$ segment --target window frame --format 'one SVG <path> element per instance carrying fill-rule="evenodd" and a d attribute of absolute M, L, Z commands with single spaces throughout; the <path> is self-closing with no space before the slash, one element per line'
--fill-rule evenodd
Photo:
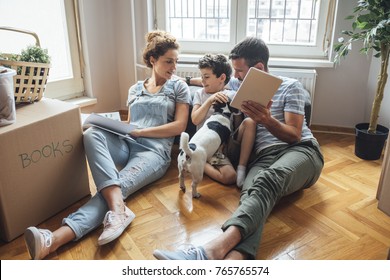
<path fill-rule="evenodd" d="M 186 40 L 180 39 L 181 49 L 183 53 L 201 53 L 200 50 L 206 50 L 206 49 L 210 52 L 222 52 L 227 53 L 233 48 L 237 41 L 236 34 L 236 28 L 237 24 L 236 19 L 236 12 L 238 8 L 238 0 L 231 0 L 230 15 L 231 20 L 230 25 L 230 39 L 228 42 L 208 41 L 200 41 Z M 155 21 L 158 29 L 169 30 L 166 28 L 167 24 L 167 18 L 168 0 L 158 0 L 153 2 L 156 8 Z"/>
<path fill-rule="evenodd" d="M 329 59 L 328 46 L 323 43 L 331 38 L 332 30 L 327 29 L 328 13 L 331 0 L 321 0 L 320 4 L 319 19 L 317 29 L 317 36 L 315 45 L 294 45 L 283 43 L 281 44 L 267 43 L 272 57 L 278 59 L 312 59 L 322 60 Z M 205 49 L 209 52 L 214 52 L 229 53 L 234 45 L 246 37 L 247 20 L 236 20 L 239 18 L 243 18 L 247 19 L 248 13 L 248 1 L 240 0 L 239 5 L 237 0 L 231 0 L 231 24 L 230 28 L 231 34 L 230 42 L 206 42 L 192 41 L 180 39 L 181 49 L 181 53 L 190 60 L 193 60 L 191 55 L 197 56 L 199 54 L 203 54 Z M 155 7 L 154 16 L 155 28 L 167 30 L 167 12 L 168 0 L 154 0 Z"/>
<path fill-rule="evenodd" d="M 70 68 L 60 74 L 63 74 L 50 77 L 50 70 L 44 94 L 45 97 L 62 100 L 66 100 L 82 96 L 84 95 L 84 83 L 82 71 L 83 63 L 80 59 L 81 47 L 78 34 L 79 34 L 78 26 L 75 19 L 78 18 L 77 0 L 60 0 L 54 4 L 59 8 L 58 12 L 60 13 L 58 20 L 60 20 L 61 27 L 56 29 L 64 38 L 66 48 L 62 51 L 53 54 L 65 57 L 67 61 L 66 66 Z M 29 23 L 33 22 L 40 31 L 32 30 L 30 32 L 42 32 L 47 24 L 45 17 L 38 17 L 34 16 L 34 9 L 40 10 L 45 8 L 38 5 L 33 5 L 29 11 L 24 10 L 28 16 L 25 21 L 21 20 L 16 16 L 12 18 L 16 21 L 14 28 L 29 31 Z M 16 35 L 17 38 L 21 37 L 20 42 L 24 43 L 33 42 L 32 37 L 26 36 L 20 36 L 17 34 L 10 34 L 10 38 Z M 11 5 L 9 13 L 13 13 L 24 3 L 21 1 L 13 3 L 17 6 Z M 44 12 L 49 13 L 57 17 L 57 8 L 55 13 L 47 8 Z M 3 21 L 2 25 L 12 24 L 13 22 Z M 46 34 L 46 43 L 52 39 Z M 52 50 L 48 49 L 50 56 Z M 16 49 L 20 46 L 15 44 Z M 20 45 L 21 50 L 24 45 Z M 52 70 L 54 68 L 52 60 Z M 40 41 L 42 45 L 42 37 Z M 8 37 L 8 34 L 3 35 Z M 47 49 L 47 46 L 42 47 Z M 58 65 L 61 66 L 60 62 Z M 21 13 L 19 17 L 23 14 Z"/>
<path fill-rule="evenodd" d="M 68 40 L 70 55 L 73 77 L 70 78 L 53 81 L 48 80 L 45 92 L 45 96 L 51 98 L 63 100 L 66 100 L 79 97 L 84 96 L 84 83 L 82 69 L 82 62 L 80 59 L 80 49 L 78 44 L 78 40 L 76 20 L 76 13 L 77 13 L 75 4 L 73 0 L 63 0 L 63 6 L 64 10 L 63 12 L 65 17 L 67 30 Z"/>

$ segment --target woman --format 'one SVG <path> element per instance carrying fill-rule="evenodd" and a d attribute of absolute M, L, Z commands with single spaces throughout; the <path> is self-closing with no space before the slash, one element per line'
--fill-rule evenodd
<path fill-rule="evenodd" d="M 35 227 L 29 227 L 25 233 L 25 241 L 32 259 L 42 259 L 61 246 L 73 240 L 77 240 L 95 229 L 103 222 L 104 228 L 102 233 L 98 239 L 98 244 L 103 245 L 112 241 L 119 237 L 135 217 L 134 213 L 126 206 L 123 199 L 129 197 L 132 193 L 162 177 L 167 171 L 171 159 L 170 155 L 174 137 L 185 130 L 188 118 L 190 97 L 188 87 L 183 81 L 171 79 L 176 69 L 179 45 L 173 36 L 163 31 L 153 31 L 146 35 L 147 44 L 143 53 L 144 62 L 152 71 L 151 77 L 132 86 L 129 91 L 128 100 L 129 111 L 128 120 L 139 127 L 129 134 L 136 140 L 132 140 L 95 128 L 90 128 L 84 134 L 84 145 L 89 164 L 98 192 L 86 204 L 63 220 L 62 226 L 53 232 Z"/>

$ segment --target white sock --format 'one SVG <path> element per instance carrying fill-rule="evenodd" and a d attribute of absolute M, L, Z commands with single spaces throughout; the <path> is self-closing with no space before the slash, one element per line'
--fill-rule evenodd
<path fill-rule="evenodd" d="M 237 175 L 236 184 L 240 189 L 243 185 L 246 177 L 246 166 L 240 165 L 238 165 L 237 170 Z"/>

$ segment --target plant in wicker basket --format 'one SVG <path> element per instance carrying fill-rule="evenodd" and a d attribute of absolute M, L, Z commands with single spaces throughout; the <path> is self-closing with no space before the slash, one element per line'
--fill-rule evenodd
<path fill-rule="evenodd" d="M 22 50 L 18 60 L 21 61 L 26 62 L 45 63 L 50 63 L 50 57 L 48 54 L 48 50 L 46 49 L 42 49 L 41 47 L 32 45 L 27 47 L 27 48 Z M 34 73 L 35 76 L 38 73 Z"/>
<path fill-rule="evenodd" d="M 37 63 L 50 63 L 51 58 L 50 57 L 47 49 L 44 49 L 38 46 L 33 45 L 31 45 L 26 48 L 27 49 L 23 49 L 19 55 L 14 54 L 10 55 L 9 56 L 0 54 L 0 58 L 12 61 L 32 62 Z M 18 67 L 17 72 L 17 73 L 21 75 L 22 67 Z M 29 75 L 30 68 L 28 68 L 24 74 Z M 34 75 L 38 74 L 35 71 Z"/>
<path fill-rule="evenodd" d="M 38 46 L 31 45 L 27 47 L 28 48 L 22 50 L 20 56 L 18 57 L 18 61 L 28 62 L 39 63 L 50 63 L 50 57 L 48 54 L 48 50 L 46 49 L 42 49 L 42 48 Z M 25 75 L 28 76 L 30 75 L 30 72 L 33 68 L 33 76 L 37 76 L 38 74 L 38 68 L 40 72 L 38 76 L 43 76 L 45 70 L 41 68 L 35 67 L 27 67 L 26 70 Z M 17 73 L 20 75 L 22 70 L 22 67 L 18 67 Z M 31 84 L 35 85 L 36 80 L 33 80 Z M 28 82 L 27 79 L 23 82 L 26 84 Z M 40 85 L 42 82 L 42 80 L 39 80 Z"/>
<path fill-rule="evenodd" d="M 20 54 L 0 54 L 0 59 L 3 59 L 2 64 L 16 70 L 17 74 L 15 82 L 15 98 L 17 103 L 22 102 L 33 102 L 38 100 L 42 97 L 44 88 L 46 83 L 51 60 L 47 50 L 35 45 L 32 45 L 22 50 Z M 6 61 L 10 61 L 8 66 Z"/>

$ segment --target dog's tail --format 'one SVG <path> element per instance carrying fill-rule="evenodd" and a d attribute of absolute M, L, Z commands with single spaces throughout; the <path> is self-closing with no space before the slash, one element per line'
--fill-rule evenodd
<path fill-rule="evenodd" d="M 189 137 L 188 133 L 184 132 L 181 133 L 180 142 L 180 149 L 185 152 L 186 155 L 190 157 L 192 156 L 192 152 L 194 152 L 190 149 L 189 142 Z"/>

